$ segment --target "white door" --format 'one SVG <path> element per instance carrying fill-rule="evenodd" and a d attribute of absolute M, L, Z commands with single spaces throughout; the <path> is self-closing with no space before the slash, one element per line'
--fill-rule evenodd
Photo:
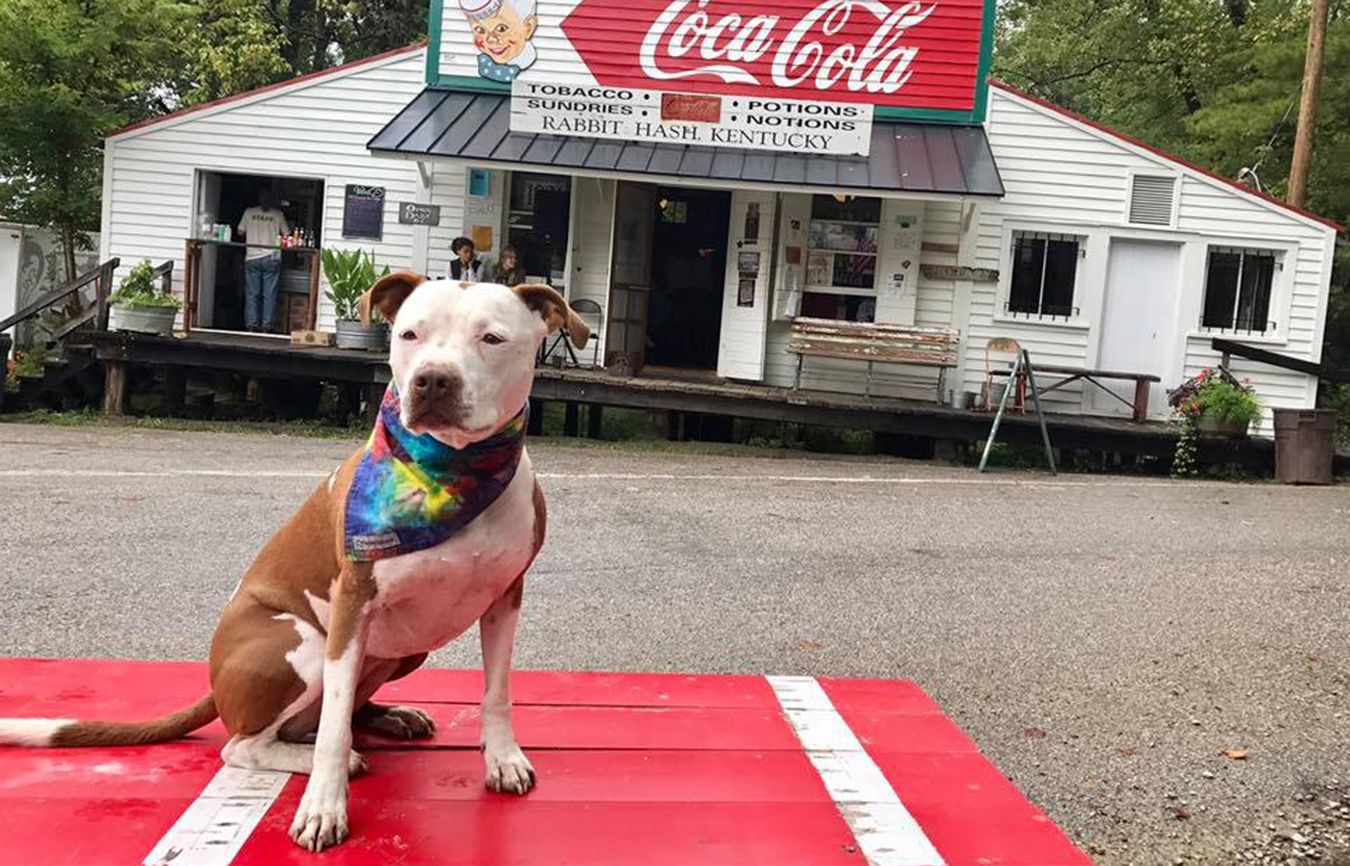
<path fill-rule="evenodd" d="M 775 245 L 774 233 L 776 197 L 771 193 L 734 189 L 731 200 L 729 238 L 717 370 L 719 376 L 744 381 L 762 381 L 764 377 L 767 326 L 770 306 L 769 289 Z"/>
<path fill-rule="evenodd" d="M 1150 416 L 1166 415 L 1165 383 L 1170 370 L 1176 334 L 1177 309 L 1181 275 L 1181 246 L 1177 244 L 1115 239 L 1111 244 L 1101 328 L 1097 368 L 1106 371 L 1154 374 L 1164 381 L 1151 386 L 1149 400 Z M 1129 415 L 1129 409 L 1119 401 L 1089 385 L 1093 409 L 1124 415 Z M 1126 400 L 1133 400 L 1134 386 L 1129 381 L 1101 380 Z"/>

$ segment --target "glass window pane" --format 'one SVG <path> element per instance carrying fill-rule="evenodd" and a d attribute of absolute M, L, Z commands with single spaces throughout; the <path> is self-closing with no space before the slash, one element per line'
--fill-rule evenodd
<path fill-rule="evenodd" d="M 1270 255 L 1246 253 L 1242 271 L 1236 325 L 1236 329 L 1263 332 L 1268 328 L 1270 297 L 1276 260 Z"/>
<path fill-rule="evenodd" d="M 834 254 L 832 285 L 855 288 L 875 288 L 875 279 L 876 256 L 868 255 L 854 255 Z"/>
<path fill-rule="evenodd" d="M 1045 277 L 1041 303 L 1041 314 L 1053 316 L 1071 316 L 1073 312 L 1073 302 L 1077 268 L 1079 257 L 1079 249 L 1077 241 L 1052 240 L 1047 243 Z"/>
<path fill-rule="evenodd" d="M 881 200 L 877 198 L 845 196 L 843 202 L 830 195 L 814 195 L 812 201 L 812 220 L 833 220 L 876 223 L 880 223 Z"/>
<path fill-rule="evenodd" d="M 831 250 L 850 252 L 876 252 L 878 243 L 878 226 L 871 226 L 819 221 L 812 221 L 810 225 L 810 247 L 814 249 Z"/>
<path fill-rule="evenodd" d="M 1228 329 L 1233 327 L 1233 312 L 1237 289 L 1238 276 L 1242 254 L 1233 252 L 1211 251 L 1209 256 L 1202 324 L 1206 327 Z"/>
<path fill-rule="evenodd" d="M 1034 238 L 1018 237 L 1014 248 L 1009 307 L 1010 312 L 1036 314 L 1040 313 L 1040 297 L 1041 279 L 1045 261 L 1046 241 Z"/>

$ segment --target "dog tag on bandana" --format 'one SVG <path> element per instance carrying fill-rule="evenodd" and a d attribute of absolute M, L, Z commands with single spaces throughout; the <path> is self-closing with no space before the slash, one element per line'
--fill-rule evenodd
<path fill-rule="evenodd" d="M 347 558 L 357 562 L 372 561 L 427 549 L 448 540 L 495 502 L 513 479 L 523 450 L 527 407 L 492 438 L 457 450 L 429 435 L 415 435 L 401 424 L 399 397 L 392 383 L 384 395 L 376 425 L 355 474 L 345 502 L 344 545 Z"/>

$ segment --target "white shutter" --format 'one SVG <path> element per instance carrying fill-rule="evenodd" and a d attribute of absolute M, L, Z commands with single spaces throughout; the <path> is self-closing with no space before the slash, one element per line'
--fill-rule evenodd
<path fill-rule="evenodd" d="M 1128 222 L 1132 224 L 1166 226 L 1171 226 L 1177 180 L 1175 176 L 1134 175 L 1133 179 L 1130 198 Z"/>
<path fill-rule="evenodd" d="M 718 373 L 721 377 L 745 381 L 762 381 L 764 377 L 766 335 L 770 304 L 769 292 L 771 267 L 776 245 L 773 233 L 775 222 L 775 196 L 771 193 L 739 189 L 733 190 L 730 210 L 731 216 L 718 361 Z M 739 286 L 739 256 L 741 252 L 758 254 L 758 270 L 755 280 L 753 303 L 747 307 L 738 304 Z M 758 208 L 758 225 L 754 237 L 746 236 L 745 228 L 751 204 Z"/>

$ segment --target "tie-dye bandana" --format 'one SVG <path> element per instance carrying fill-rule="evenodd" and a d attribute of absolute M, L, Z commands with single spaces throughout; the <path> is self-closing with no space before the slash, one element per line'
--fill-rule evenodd
<path fill-rule="evenodd" d="M 523 449 L 526 424 L 525 409 L 492 438 L 457 450 L 428 435 L 415 435 L 401 424 L 399 396 L 391 383 L 383 398 L 377 423 L 355 473 L 347 498 L 344 522 L 345 552 L 349 560 L 362 562 L 397 556 L 430 548 L 449 539 L 490 506 L 508 486 L 516 472 Z"/>

